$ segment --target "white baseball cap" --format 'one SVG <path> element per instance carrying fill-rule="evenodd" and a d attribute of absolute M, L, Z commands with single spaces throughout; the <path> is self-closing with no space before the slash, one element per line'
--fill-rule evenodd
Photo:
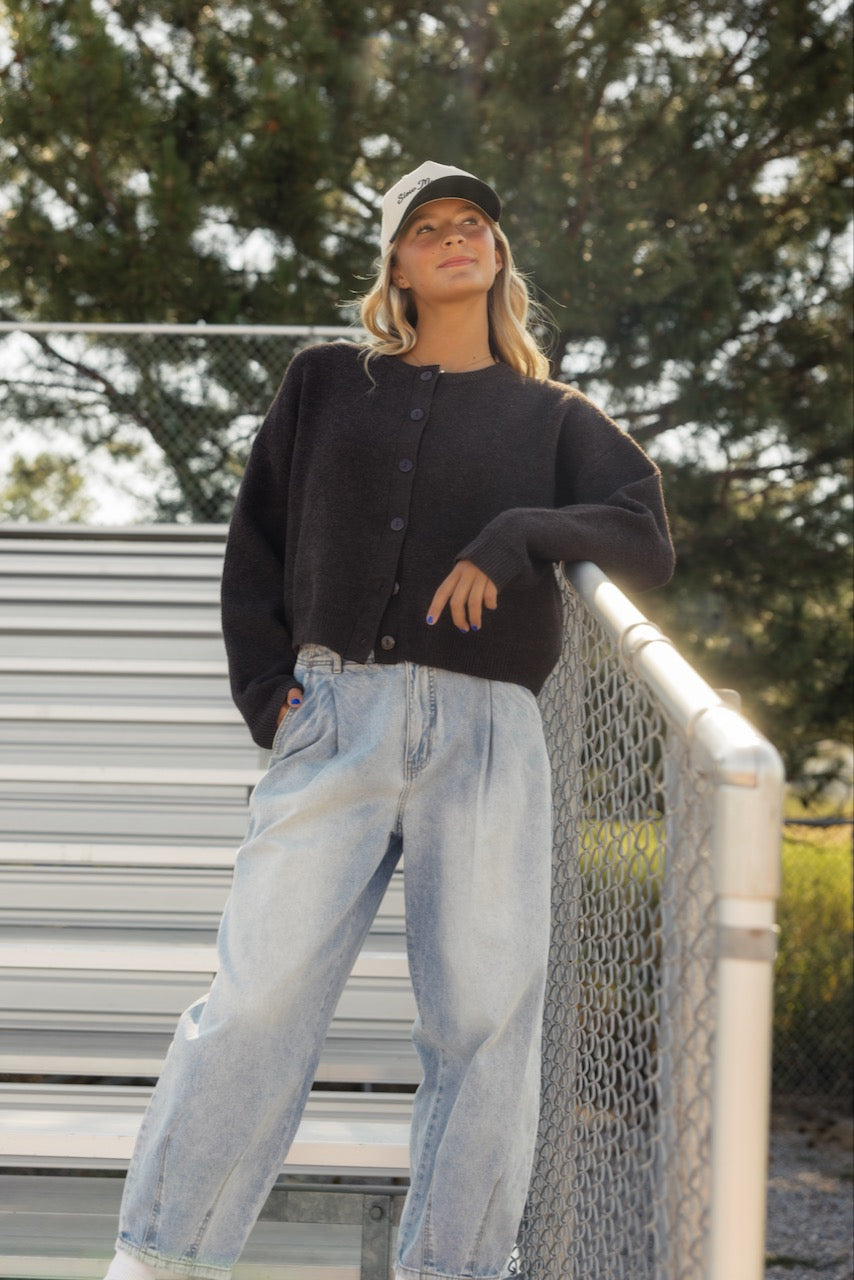
<path fill-rule="evenodd" d="M 496 223 L 500 218 L 501 202 L 496 192 L 488 185 L 465 170 L 431 161 L 426 161 L 416 169 L 405 175 L 386 192 L 382 201 L 381 248 L 383 257 L 406 220 L 417 208 L 431 201 L 446 198 L 459 198 L 470 202 L 480 208 Z"/>

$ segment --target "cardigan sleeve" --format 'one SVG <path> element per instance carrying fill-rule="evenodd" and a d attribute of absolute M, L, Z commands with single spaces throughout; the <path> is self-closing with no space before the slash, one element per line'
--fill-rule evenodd
<path fill-rule="evenodd" d="M 253 444 L 232 515 L 226 546 L 221 589 L 222 626 L 233 698 L 258 744 L 268 749 L 275 735 L 277 718 L 292 677 L 296 660 L 284 599 L 284 570 L 288 483 L 300 398 L 299 356 L 292 363 Z"/>
<path fill-rule="evenodd" d="M 590 560 L 626 587 L 642 590 L 665 584 L 672 575 L 675 558 L 666 516 L 659 471 L 642 449 L 597 407 L 580 394 L 572 395 L 557 442 L 555 508 L 512 508 L 499 513 L 456 558 L 471 560 L 489 576 L 499 589 L 529 583 L 545 562 Z"/>

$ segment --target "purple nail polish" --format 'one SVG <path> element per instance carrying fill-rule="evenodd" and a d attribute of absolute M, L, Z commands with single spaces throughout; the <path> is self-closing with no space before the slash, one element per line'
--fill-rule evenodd
<path fill-rule="evenodd" d="M 472 632 L 476 632 L 479 630 L 478 626 L 472 624 L 470 628 Z"/>
<path fill-rule="evenodd" d="M 426 620 L 427 624 L 429 625 L 433 625 L 434 621 L 433 615 L 429 615 Z"/>

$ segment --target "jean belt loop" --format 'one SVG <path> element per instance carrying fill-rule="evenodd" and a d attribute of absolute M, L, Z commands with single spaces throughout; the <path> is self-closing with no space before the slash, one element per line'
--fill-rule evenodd
<path fill-rule="evenodd" d="M 340 672 L 342 668 L 342 660 L 340 656 L 326 646 L 315 644 L 308 644 L 300 647 L 298 654 L 298 662 L 307 669 L 325 670 L 333 673 Z"/>

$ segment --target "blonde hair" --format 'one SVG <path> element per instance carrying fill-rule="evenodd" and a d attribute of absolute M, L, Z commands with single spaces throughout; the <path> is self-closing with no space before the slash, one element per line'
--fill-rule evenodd
<path fill-rule="evenodd" d="M 508 241 L 498 225 L 488 218 L 503 265 L 487 297 L 490 348 L 496 357 L 522 374 L 540 380 L 548 378 L 550 370 L 549 362 L 531 328 L 532 322 L 548 327 L 546 314 L 531 297 L 525 280 L 515 267 Z M 359 303 L 362 324 L 369 334 L 366 355 L 366 364 L 377 355 L 402 356 L 415 347 L 417 318 L 414 303 L 408 291 L 394 284 L 391 274 L 395 259 L 393 242 L 379 267 L 375 283 Z"/>

